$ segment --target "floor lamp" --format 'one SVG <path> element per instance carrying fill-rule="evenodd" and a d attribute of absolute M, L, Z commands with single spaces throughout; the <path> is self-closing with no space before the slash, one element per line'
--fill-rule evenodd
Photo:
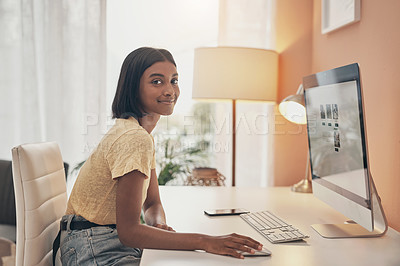
<path fill-rule="evenodd" d="M 282 115 L 288 120 L 293 123 L 298 124 L 307 124 L 306 117 L 306 113 L 304 97 L 304 89 L 301 83 L 295 95 L 291 95 L 282 100 L 279 106 L 279 110 Z M 306 171 L 304 179 L 292 186 L 292 191 L 299 192 L 308 193 L 312 193 L 312 183 L 309 177 L 309 152 L 307 158 Z"/>
<path fill-rule="evenodd" d="M 232 186 L 236 185 L 235 171 L 236 155 L 236 100 L 276 101 L 277 94 L 278 62 L 278 55 L 275 51 L 262 49 L 237 47 L 205 47 L 195 49 L 194 62 L 193 90 L 191 96 L 195 99 L 228 99 L 232 100 Z"/>

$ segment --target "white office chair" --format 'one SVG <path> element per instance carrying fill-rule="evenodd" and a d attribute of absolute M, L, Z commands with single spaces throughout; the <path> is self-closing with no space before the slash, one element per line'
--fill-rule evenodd
<path fill-rule="evenodd" d="M 57 143 L 51 142 L 45 143 L 29 144 L 21 145 L 12 149 L 12 162 L 16 207 L 17 236 L 16 247 L 16 266 L 39 265 L 52 265 L 52 244 L 59 230 L 59 221 L 65 212 L 67 199 L 65 173 L 61 153 Z"/>

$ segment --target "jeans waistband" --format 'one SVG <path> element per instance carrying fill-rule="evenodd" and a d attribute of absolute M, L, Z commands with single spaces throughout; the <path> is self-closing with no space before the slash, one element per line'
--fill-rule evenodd
<path fill-rule="evenodd" d="M 82 219 L 72 219 L 69 224 L 69 229 L 72 230 L 81 230 L 88 229 L 94 227 L 103 226 L 112 228 L 116 228 L 116 224 L 98 225 L 100 224 L 93 223 L 82 218 L 78 216 L 78 217 Z M 68 220 L 66 220 L 62 219 L 60 222 L 60 230 L 63 231 L 68 230 Z"/>

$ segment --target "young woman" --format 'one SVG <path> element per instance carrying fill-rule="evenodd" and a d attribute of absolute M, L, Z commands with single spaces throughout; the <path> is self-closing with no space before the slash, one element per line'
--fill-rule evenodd
<path fill-rule="evenodd" d="M 150 134 L 156 125 L 161 115 L 171 115 L 179 96 L 178 75 L 175 62 L 171 54 L 167 50 L 142 47 L 129 54 L 123 63 L 116 93 L 112 106 L 113 116 L 116 122 L 99 144 L 82 167 L 69 199 L 66 214 L 61 221 L 61 258 L 63 265 L 106 265 L 139 264 L 142 249 L 204 250 L 211 253 L 243 258 L 239 251 L 252 252 L 262 249 L 260 243 L 248 237 L 235 234 L 223 236 L 211 236 L 200 234 L 178 233 L 167 225 L 163 208 L 160 200 L 155 165 L 155 151 L 153 138 Z M 146 224 L 140 224 L 140 216 L 143 209 Z"/>

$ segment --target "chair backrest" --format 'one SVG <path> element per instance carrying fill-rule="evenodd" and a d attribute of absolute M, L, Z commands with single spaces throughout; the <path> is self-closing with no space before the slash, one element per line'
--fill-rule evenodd
<path fill-rule="evenodd" d="M 58 232 L 60 219 L 65 212 L 67 199 L 65 175 L 62 157 L 57 143 L 51 142 L 46 143 L 24 144 L 12 149 L 12 162 L 16 207 L 17 232 L 16 263 L 17 266 L 33 265 L 52 265 L 52 244 Z"/>

